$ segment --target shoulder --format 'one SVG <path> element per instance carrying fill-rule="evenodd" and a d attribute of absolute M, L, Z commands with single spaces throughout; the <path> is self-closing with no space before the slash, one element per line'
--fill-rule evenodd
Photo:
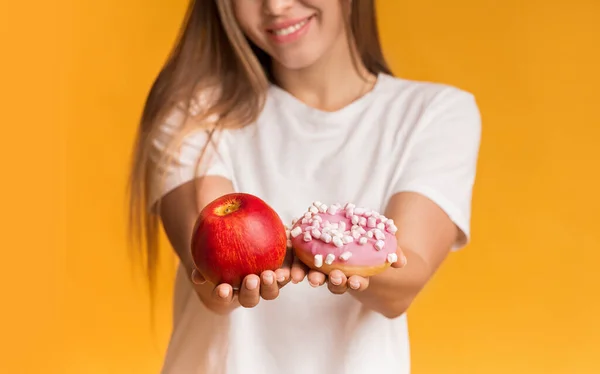
<path fill-rule="evenodd" d="M 378 92 L 386 102 L 388 107 L 393 106 L 394 111 L 401 114 L 403 125 L 408 126 L 407 121 L 415 130 L 422 131 L 430 129 L 435 131 L 448 130 L 455 132 L 468 132 L 479 137 L 481 122 L 480 110 L 475 95 L 467 90 L 452 85 L 435 82 L 404 79 L 383 74 L 381 84 Z"/>
<path fill-rule="evenodd" d="M 219 148 L 224 147 L 231 137 L 231 131 L 216 125 L 220 117 L 206 112 L 210 102 L 210 92 L 204 91 L 192 97 L 188 103 L 181 101 L 173 103 L 157 122 L 150 132 L 149 136 L 152 146 L 150 157 L 156 162 L 163 162 L 174 157 L 176 162 L 180 165 L 194 165 L 200 154 L 211 144 Z"/>
<path fill-rule="evenodd" d="M 474 94 L 464 89 L 448 84 L 437 82 L 413 80 L 382 74 L 380 77 L 381 81 L 378 93 L 386 97 L 391 100 L 415 107 L 421 107 L 427 110 L 438 109 L 445 106 L 462 105 L 469 107 L 476 106 L 476 99 Z"/>

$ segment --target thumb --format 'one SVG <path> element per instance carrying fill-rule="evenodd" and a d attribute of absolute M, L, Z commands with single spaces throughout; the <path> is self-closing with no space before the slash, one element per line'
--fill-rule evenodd
<path fill-rule="evenodd" d="M 207 281 L 206 280 L 200 273 L 197 269 L 194 269 L 192 272 L 192 276 L 191 278 L 193 283 L 199 285 L 203 284 Z"/>
<path fill-rule="evenodd" d="M 398 261 L 392 263 L 391 267 L 396 268 L 401 268 L 405 267 L 407 263 L 407 259 L 404 253 L 400 247 L 398 247 L 396 252 L 397 258 L 398 256 Z"/>

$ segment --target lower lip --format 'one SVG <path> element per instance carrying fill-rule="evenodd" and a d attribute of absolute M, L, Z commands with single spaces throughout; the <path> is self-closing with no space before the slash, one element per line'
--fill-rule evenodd
<path fill-rule="evenodd" d="M 314 17 L 310 17 L 302 27 L 289 34 L 285 35 L 277 35 L 271 32 L 267 32 L 270 38 L 277 43 L 282 44 L 293 42 L 297 40 L 306 34 L 312 22 Z"/>

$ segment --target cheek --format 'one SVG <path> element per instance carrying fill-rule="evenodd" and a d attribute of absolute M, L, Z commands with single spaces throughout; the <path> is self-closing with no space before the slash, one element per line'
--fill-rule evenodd
<path fill-rule="evenodd" d="M 321 19 L 321 23 L 320 25 L 322 33 L 327 34 L 322 36 L 329 37 L 335 37 L 339 36 L 339 34 L 344 32 L 344 25 L 345 21 L 348 17 L 345 14 L 339 1 L 335 0 L 329 0 L 326 5 L 323 5 L 318 8 L 320 10 L 319 14 Z"/>
<path fill-rule="evenodd" d="M 321 44 L 325 44 L 329 47 L 345 34 L 345 26 L 343 18 L 336 12 L 335 11 L 325 14 L 323 14 L 323 18 L 319 27 L 319 31 L 320 35 L 319 37 Z"/>

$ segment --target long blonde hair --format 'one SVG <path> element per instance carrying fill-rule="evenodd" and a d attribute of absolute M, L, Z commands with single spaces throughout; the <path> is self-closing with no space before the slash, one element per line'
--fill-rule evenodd
<path fill-rule="evenodd" d="M 271 74 L 270 57 L 248 40 L 237 25 L 231 0 L 191 0 L 177 41 L 170 55 L 151 88 L 143 110 L 133 151 L 133 158 L 128 188 L 129 208 L 129 237 L 145 248 L 143 252 L 147 276 L 153 289 L 159 250 L 159 206 L 152 212 L 148 209 L 150 190 L 161 170 L 151 156 L 152 143 L 157 136 L 158 126 L 174 108 L 179 107 L 185 113 L 192 113 L 193 117 L 171 141 L 170 148 L 176 148 L 188 131 L 204 128 L 212 135 L 216 129 L 242 127 L 253 122 L 261 112 L 269 84 L 273 81 Z M 371 74 L 383 73 L 391 74 L 383 56 L 380 44 L 376 19 L 375 0 L 356 0 L 351 3 L 351 16 L 347 26 L 350 43 L 354 43 L 356 54 L 353 61 L 357 67 L 357 58 Z M 196 113 L 192 110 L 199 91 L 218 92 Z M 206 119 L 218 117 L 216 122 Z"/>

